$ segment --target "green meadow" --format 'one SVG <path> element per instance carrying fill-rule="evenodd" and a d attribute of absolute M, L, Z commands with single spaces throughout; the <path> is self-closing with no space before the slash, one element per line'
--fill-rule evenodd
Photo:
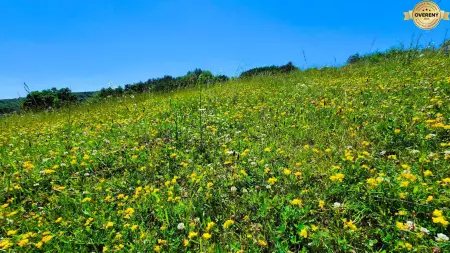
<path fill-rule="evenodd" d="M 172 92 L 149 93 L 108 98 L 99 103 L 86 103 L 49 112 L 15 114 L 0 118 L 0 251 L 12 252 L 449 252 L 450 186 L 450 58 L 439 51 L 408 51 L 369 58 L 349 65 L 238 79 L 210 86 L 200 86 Z"/>

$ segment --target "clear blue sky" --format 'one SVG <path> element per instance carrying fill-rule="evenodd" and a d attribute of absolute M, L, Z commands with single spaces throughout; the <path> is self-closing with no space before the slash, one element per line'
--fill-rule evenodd
<path fill-rule="evenodd" d="M 446 29 L 450 28 L 450 21 L 444 21 L 433 31 L 421 31 L 410 21 L 403 21 L 403 12 L 411 10 L 418 1 L 405 0 L 353 1 L 251 0 L 192 1 L 162 0 L 0 0 L 0 98 L 11 98 L 25 95 L 23 81 L 34 91 L 54 87 L 69 87 L 74 91 L 98 90 L 102 87 L 117 86 L 167 74 L 177 76 L 197 67 L 210 70 L 215 74 L 237 75 L 243 70 L 264 65 L 281 64 L 291 61 L 302 68 L 307 67 L 341 64 L 352 54 L 386 49 L 403 43 L 409 45 L 413 35 L 422 35 L 422 45 L 433 41 L 437 44 L 442 43 Z M 450 11 L 450 1 L 443 1 L 438 3 L 443 10 Z M 306 52 L 307 66 L 303 58 L 302 50 Z"/>

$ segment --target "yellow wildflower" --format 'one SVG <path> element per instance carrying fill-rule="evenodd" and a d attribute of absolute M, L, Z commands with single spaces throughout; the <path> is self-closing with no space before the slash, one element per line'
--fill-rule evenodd
<path fill-rule="evenodd" d="M 257 244 L 263 247 L 265 247 L 269 244 L 264 240 L 260 239 L 260 241 L 259 239 L 257 243 L 259 243 Z"/>
<path fill-rule="evenodd" d="M 396 222 L 396 227 L 401 230 L 408 230 L 409 228 L 409 226 L 408 225 L 401 222 L 396 221 L 398 222 Z"/>
<path fill-rule="evenodd" d="M 92 200 L 92 198 L 88 197 L 84 198 L 81 202 L 81 203 L 88 202 Z"/>
<path fill-rule="evenodd" d="M 357 229 L 356 225 L 354 225 L 352 220 L 347 221 L 347 219 L 344 219 L 344 228 L 346 228 L 356 231 Z"/>
<path fill-rule="evenodd" d="M 189 239 L 193 239 L 193 238 L 197 237 L 198 233 L 196 232 L 190 232 L 188 236 Z"/>
<path fill-rule="evenodd" d="M 107 229 L 114 226 L 114 223 L 110 221 L 108 221 L 105 226 L 105 229 Z"/>
<path fill-rule="evenodd" d="M 54 236 L 50 235 L 48 235 L 44 237 L 40 240 L 44 243 L 46 243 L 51 240 Z"/>
<path fill-rule="evenodd" d="M 324 209 L 325 201 L 323 200 L 319 200 L 319 204 L 318 205 L 320 209 Z"/>
<path fill-rule="evenodd" d="M 342 182 L 345 176 L 344 174 L 340 173 L 330 176 L 330 180 L 333 181 L 337 181 Z"/>
<path fill-rule="evenodd" d="M 409 186 L 409 182 L 407 181 L 403 181 L 400 183 L 400 187 L 407 188 Z"/>
<path fill-rule="evenodd" d="M 21 247 L 22 247 L 26 245 L 27 243 L 28 245 L 29 240 L 27 239 L 23 239 L 21 240 L 16 244 Z"/>
<path fill-rule="evenodd" d="M 300 236 L 301 236 L 305 238 L 309 237 L 308 236 L 308 234 L 306 228 L 303 228 L 300 232 Z"/>
<path fill-rule="evenodd" d="M 273 177 L 271 178 L 269 178 L 268 181 L 269 184 L 273 185 L 278 181 L 277 178 Z"/>
<path fill-rule="evenodd" d="M 215 223 L 214 222 L 210 222 L 207 224 L 206 231 L 210 231 L 215 225 Z"/>
<path fill-rule="evenodd" d="M 296 205 L 300 207 L 302 206 L 302 200 L 298 199 L 293 199 L 291 202 L 292 205 Z"/>
<path fill-rule="evenodd" d="M 430 170 L 426 170 L 425 172 L 424 170 L 424 176 L 433 176 L 433 174 Z"/>
<path fill-rule="evenodd" d="M 40 249 L 43 245 L 43 242 L 41 241 L 37 243 L 36 242 L 35 246 Z"/>
<path fill-rule="evenodd" d="M 444 218 L 446 217 L 440 216 L 438 217 L 432 217 L 433 223 L 440 223 L 443 227 L 444 225 L 444 227 L 448 225 L 450 223 Z"/>
<path fill-rule="evenodd" d="M 17 234 L 18 230 L 10 230 L 7 232 L 7 236 L 9 236 Z"/>
<path fill-rule="evenodd" d="M 224 222 L 223 227 L 225 229 L 227 229 L 236 222 L 232 221 L 234 220 L 228 220 Z"/>

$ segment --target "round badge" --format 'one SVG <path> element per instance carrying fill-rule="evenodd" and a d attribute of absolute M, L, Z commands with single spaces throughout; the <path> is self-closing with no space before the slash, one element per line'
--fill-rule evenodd
<path fill-rule="evenodd" d="M 412 18 L 414 23 L 420 28 L 426 30 L 430 30 L 434 28 L 440 23 L 441 17 L 441 12 L 439 6 L 433 2 L 429 1 L 425 1 L 418 3 L 414 8 L 412 12 Z"/>

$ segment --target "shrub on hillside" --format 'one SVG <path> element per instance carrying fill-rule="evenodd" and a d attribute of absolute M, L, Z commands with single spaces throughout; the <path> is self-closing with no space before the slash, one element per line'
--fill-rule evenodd
<path fill-rule="evenodd" d="M 260 67 L 251 69 L 241 73 L 240 78 L 249 78 L 254 76 L 269 75 L 280 74 L 287 73 L 298 70 L 298 68 L 291 63 L 293 62 L 289 62 L 285 65 L 279 66 L 271 65 L 273 66 Z"/>
<path fill-rule="evenodd" d="M 24 100 L 22 106 L 23 109 L 28 110 L 37 110 L 46 109 L 50 107 L 53 108 L 58 108 L 66 104 L 76 102 L 78 97 L 68 88 L 63 88 L 59 90 L 55 88 L 44 90 L 40 92 L 36 91 L 30 92 Z"/>

